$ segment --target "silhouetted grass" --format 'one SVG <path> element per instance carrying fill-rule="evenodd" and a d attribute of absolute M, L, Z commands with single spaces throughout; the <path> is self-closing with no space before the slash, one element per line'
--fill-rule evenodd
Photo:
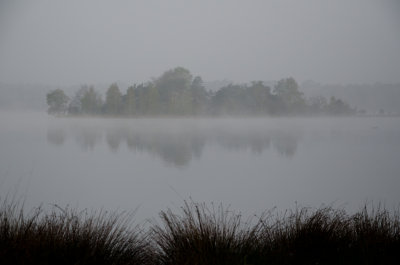
<path fill-rule="evenodd" d="M 252 226 L 247 223 L 242 223 L 242 219 L 240 215 L 223 208 L 222 206 L 207 208 L 205 204 L 186 203 L 182 210 L 182 215 L 176 215 L 170 210 L 161 212 L 160 216 L 164 226 L 155 224 L 152 228 L 152 237 L 154 242 L 159 264 L 244 264 L 246 255 L 252 251 L 256 243 L 258 232 L 258 225 Z"/>
<path fill-rule="evenodd" d="M 381 207 L 365 207 L 353 215 L 349 215 L 343 210 L 338 210 L 328 206 L 315 209 L 300 207 L 294 210 L 280 213 L 275 210 L 265 212 L 261 216 L 245 219 L 239 214 L 220 206 L 186 202 L 178 214 L 169 209 L 160 213 L 160 223 L 152 223 L 146 232 L 132 225 L 132 215 L 101 212 L 92 212 L 55 208 L 47 214 L 39 207 L 25 215 L 20 203 L 4 201 L 0 208 L 0 264 L 145 264 L 170 265 L 191 264 L 195 265 L 208 264 L 254 264 L 398 264 L 400 247 L 400 223 L 399 210 L 392 213 Z"/>
<path fill-rule="evenodd" d="M 35 209 L 26 215 L 23 210 L 23 205 L 15 202 L 8 203 L 4 200 L 0 210 L 0 264 L 150 264 L 150 255 L 147 240 L 141 233 L 138 227 L 131 227 L 132 214 L 115 214 L 102 211 L 89 213 L 85 211 L 79 212 L 69 209 L 54 208 L 50 213 L 45 214 L 40 207 Z"/>
<path fill-rule="evenodd" d="M 186 203 L 182 209 L 181 215 L 174 214 L 171 210 L 161 212 L 162 225 L 153 225 L 153 237 L 158 264 L 287 264 L 398 264 L 400 255 L 400 220 L 398 212 L 391 214 L 383 208 L 379 207 L 368 211 L 367 207 L 353 215 L 348 215 L 342 210 L 336 210 L 330 207 L 324 207 L 314 210 L 306 208 L 300 208 L 280 215 L 271 211 L 265 213 L 255 221 L 242 222 L 242 217 L 238 214 L 225 210 L 221 207 L 209 209 L 203 204 Z"/>

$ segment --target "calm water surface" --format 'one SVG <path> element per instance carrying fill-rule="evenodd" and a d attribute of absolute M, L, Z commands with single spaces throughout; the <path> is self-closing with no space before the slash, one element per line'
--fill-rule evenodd
<path fill-rule="evenodd" d="M 141 219 L 157 216 L 158 212 L 169 207 L 178 208 L 186 198 L 196 201 L 222 203 L 246 214 L 252 214 L 276 206 L 280 209 L 293 208 L 296 202 L 304 206 L 318 207 L 322 204 L 332 204 L 356 210 L 367 201 L 383 202 L 390 207 L 398 206 L 400 199 L 400 118 L 274 118 L 230 119 L 137 119 L 53 118 L 44 114 L 0 113 L 0 197 L 21 194 L 25 197 L 27 208 L 41 204 L 45 207 L 55 204 L 62 206 L 70 205 L 74 207 L 117 210 L 132 210 L 138 208 L 137 217 Z"/>

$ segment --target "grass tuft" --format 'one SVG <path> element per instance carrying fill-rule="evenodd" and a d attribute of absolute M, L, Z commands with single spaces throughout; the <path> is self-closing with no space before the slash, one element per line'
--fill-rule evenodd
<path fill-rule="evenodd" d="M 159 264 L 244 264 L 247 253 L 251 252 L 253 245 L 252 241 L 256 239 L 257 233 L 257 226 L 252 227 L 243 222 L 240 215 L 226 209 L 220 204 L 217 208 L 213 205 L 208 209 L 205 204 L 190 203 L 186 202 L 182 209 L 182 215 L 175 214 L 170 210 L 160 212 L 160 215 L 163 225 L 154 224 L 152 228 L 152 238 L 155 244 L 155 249 Z"/>

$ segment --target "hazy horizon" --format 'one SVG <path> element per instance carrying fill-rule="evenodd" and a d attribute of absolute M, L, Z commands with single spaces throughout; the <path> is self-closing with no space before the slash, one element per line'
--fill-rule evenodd
<path fill-rule="evenodd" d="M 192 2 L 176 0 L 168 1 L 45 1 L 14 1 L 2 0 L 0 6 L 0 82 L 11 84 L 47 84 L 57 86 L 67 86 L 83 84 L 138 83 L 147 81 L 178 65 L 189 69 L 193 75 L 201 75 L 205 81 L 228 80 L 241 83 L 256 80 L 278 80 L 284 77 L 292 76 L 300 83 L 307 80 L 330 84 L 369 83 L 400 83 L 400 16 L 400 2 L 392 0 L 378 1 L 337 1 L 325 2 L 312 0 L 308 1 L 202 1 Z"/>

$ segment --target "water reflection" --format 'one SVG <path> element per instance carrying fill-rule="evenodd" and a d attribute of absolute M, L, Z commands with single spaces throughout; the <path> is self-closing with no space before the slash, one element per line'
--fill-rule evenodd
<path fill-rule="evenodd" d="M 74 134 L 76 142 L 84 151 L 93 150 L 95 146 L 101 142 L 102 138 L 102 133 L 94 129 L 87 127 L 88 128 L 82 127 L 78 128 L 76 128 L 76 130 Z"/>
<path fill-rule="evenodd" d="M 47 141 L 52 144 L 55 145 L 60 145 L 64 144 L 66 137 L 66 133 L 63 129 L 57 128 L 49 129 L 47 132 Z"/>
<path fill-rule="evenodd" d="M 230 152 L 249 152 L 255 155 L 260 155 L 266 150 L 270 150 L 281 156 L 289 158 L 295 155 L 301 134 L 299 132 L 274 129 L 269 130 L 264 128 L 243 130 L 239 128 L 210 127 L 186 129 L 177 128 L 173 129 L 165 129 L 161 126 L 156 128 L 149 126 L 138 126 L 130 125 L 113 127 L 107 126 L 86 126 L 80 123 L 80 126 L 49 126 L 47 133 L 47 142 L 53 145 L 61 145 L 65 144 L 67 138 L 75 139 L 75 143 L 79 145 L 82 150 L 87 151 L 93 151 L 97 145 L 106 144 L 111 152 L 115 153 L 124 146 L 132 152 L 141 153 L 147 153 L 162 159 L 165 163 L 175 166 L 180 167 L 188 165 L 194 159 L 201 158 L 203 151 L 206 146 L 219 146 L 224 150 Z"/>
<path fill-rule="evenodd" d="M 290 133 L 283 131 L 280 133 L 276 134 L 276 136 L 274 140 L 274 146 L 278 153 L 282 155 L 287 157 L 291 157 L 294 156 L 297 149 L 298 141 L 298 135 L 294 134 L 295 133 Z"/>
<path fill-rule="evenodd" d="M 181 133 L 177 134 L 171 133 L 156 132 L 148 133 L 126 130 L 124 136 L 129 150 L 139 152 L 146 152 L 161 158 L 167 163 L 176 166 L 185 166 L 194 158 L 200 158 L 204 147 L 206 143 L 206 137 L 196 133 Z"/>

